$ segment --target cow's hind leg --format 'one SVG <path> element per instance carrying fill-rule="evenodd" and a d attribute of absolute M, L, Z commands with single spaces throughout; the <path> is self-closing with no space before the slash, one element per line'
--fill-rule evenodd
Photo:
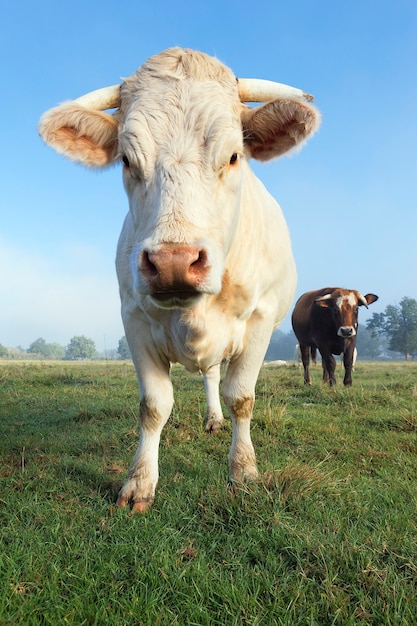
<path fill-rule="evenodd" d="M 203 374 L 206 394 L 206 415 L 204 425 L 206 432 L 213 433 L 217 432 L 221 428 L 223 421 L 223 416 L 219 393 L 220 375 L 220 365 L 216 365 Z"/>
<path fill-rule="evenodd" d="M 300 343 L 300 351 L 303 365 L 304 373 L 304 384 L 312 385 L 312 382 L 309 370 L 310 356 L 310 346 Z"/>

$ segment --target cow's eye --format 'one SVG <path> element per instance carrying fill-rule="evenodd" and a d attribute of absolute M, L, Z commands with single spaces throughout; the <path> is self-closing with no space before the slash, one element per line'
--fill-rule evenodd
<path fill-rule="evenodd" d="M 125 166 L 128 168 L 130 167 L 130 163 L 129 160 L 126 155 L 123 155 L 122 160 Z"/>
<path fill-rule="evenodd" d="M 237 163 L 238 159 L 238 155 L 237 153 L 233 153 L 230 159 L 230 165 L 235 165 Z"/>

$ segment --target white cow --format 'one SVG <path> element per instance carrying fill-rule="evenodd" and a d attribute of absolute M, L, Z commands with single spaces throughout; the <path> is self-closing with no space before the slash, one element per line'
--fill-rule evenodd
<path fill-rule="evenodd" d="M 223 419 L 218 392 L 221 362 L 229 362 L 221 391 L 232 421 L 233 431 L 229 460 L 230 481 L 253 479 L 258 475 L 250 431 L 255 386 L 271 334 L 287 313 L 293 299 L 296 283 L 296 273 L 287 226 L 280 208 L 248 166 L 250 156 L 263 162 L 299 146 L 318 128 L 320 115 L 311 103 L 312 97 L 297 89 L 265 81 L 238 80 L 226 66 L 203 53 L 174 48 L 153 56 L 121 84 L 60 105 L 44 114 L 39 127 L 43 140 L 57 151 L 89 167 L 105 167 L 122 160 L 123 179 L 130 206 L 119 240 L 116 262 L 125 331 L 136 370 L 140 392 L 140 441 L 127 478 L 116 503 L 122 507 L 129 503 L 133 511 L 145 512 L 152 504 L 158 479 L 158 451 L 161 432 L 171 413 L 174 399 L 170 373 L 170 363 L 180 362 L 189 370 L 203 372 L 207 396 L 206 431 L 217 431 Z M 253 109 L 242 102 L 267 102 Z M 102 111 L 118 107 L 113 114 Z"/>

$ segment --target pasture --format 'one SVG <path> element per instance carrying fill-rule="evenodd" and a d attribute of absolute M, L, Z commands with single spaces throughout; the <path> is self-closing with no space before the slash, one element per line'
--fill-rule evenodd
<path fill-rule="evenodd" d="M 352 388 L 342 387 L 340 362 L 336 368 L 337 387 L 328 389 L 321 384 L 321 365 L 312 369 L 313 387 L 304 386 L 301 371 L 294 365 L 282 368 L 262 368 L 258 382 L 252 432 L 261 477 L 256 484 L 231 490 L 227 485 L 227 457 L 232 433 L 229 419 L 217 436 L 203 433 L 205 401 L 202 379 L 174 367 L 175 409 L 162 435 L 160 453 L 160 481 L 154 505 L 147 515 L 132 515 L 113 506 L 136 448 L 138 394 L 133 366 L 128 362 L 57 363 L 0 363 L 1 471 L 0 624 L 57 625 L 269 625 L 408 625 L 417 624 L 417 363 L 356 363 Z"/>

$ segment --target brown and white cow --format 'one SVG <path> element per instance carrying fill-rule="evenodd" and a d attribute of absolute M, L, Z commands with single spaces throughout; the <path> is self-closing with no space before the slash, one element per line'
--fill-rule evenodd
<path fill-rule="evenodd" d="M 366 307 L 377 300 L 378 296 L 373 294 L 361 295 L 358 291 L 340 288 L 329 287 L 304 293 L 297 301 L 292 314 L 292 326 L 299 343 L 304 371 L 304 384 L 311 384 L 311 378 L 309 370 L 310 352 L 314 360 L 318 348 L 322 357 L 323 381 L 332 385 L 336 384 L 335 373 L 336 362 L 333 356 L 343 354 L 343 362 L 345 370 L 344 379 L 344 385 L 348 386 L 352 385 L 352 370 L 356 356 L 356 345 L 358 325 L 358 309 L 361 305 Z"/>
<path fill-rule="evenodd" d="M 249 168 L 249 157 L 266 161 L 302 144 L 318 128 L 320 116 L 308 95 L 298 89 L 264 81 L 239 80 L 221 62 L 202 53 L 174 47 L 152 57 L 120 85 L 98 91 L 52 109 L 43 115 L 39 126 L 42 139 L 60 153 L 89 167 L 106 167 L 119 161 L 123 162 L 123 179 L 130 206 L 120 235 L 116 262 L 125 332 L 135 366 L 140 390 L 140 439 L 126 482 L 117 499 L 118 506 L 131 505 L 133 511 L 146 511 L 152 503 L 158 479 L 158 452 L 161 432 L 170 415 L 174 400 L 170 372 L 171 363 L 179 362 L 189 370 L 203 373 L 207 396 L 206 431 L 217 431 L 223 419 L 219 397 L 220 363 L 229 362 L 221 390 L 232 419 L 233 431 L 229 457 L 230 479 L 237 481 L 257 477 L 256 459 L 250 435 L 255 384 L 273 329 L 281 322 L 290 307 L 297 282 L 288 229 L 280 208 Z M 267 102 L 253 109 L 242 102 Z M 102 111 L 118 107 L 113 114 Z"/>

